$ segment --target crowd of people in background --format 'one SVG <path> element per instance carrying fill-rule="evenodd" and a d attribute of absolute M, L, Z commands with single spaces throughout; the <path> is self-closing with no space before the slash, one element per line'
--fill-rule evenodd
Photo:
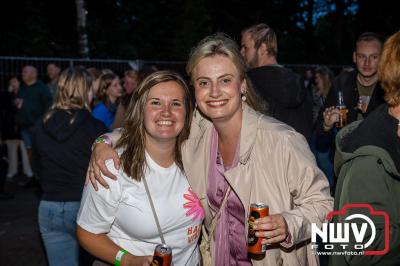
<path fill-rule="evenodd" d="M 2 185 L 5 181 L 11 182 L 15 181 L 19 175 L 19 159 L 21 159 L 22 164 L 22 174 L 26 177 L 25 181 L 21 181 L 19 185 L 29 188 L 38 186 L 37 180 L 32 169 L 32 131 L 34 126 L 46 112 L 56 104 L 58 91 L 58 81 L 62 69 L 55 63 L 49 63 L 47 67 L 46 75 L 43 79 L 49 81 L 45 84 L 39 77 L 37 67 L 31 65 L 27 65 L 22 68 L 20 74 L 16 73 L 8 79 L 8 87 L 1 94 L 1 140 L 6 146 L 7 170 L 5 176 L 5 180 L 0 181 Z M 108 129 L 117 128 L 122 126 L 125 115 L 125 111 L 130 100 L 131 95 L 138 85 L 140 79 L 139 72 L 135 70 L 127 70 L 121 80 L 112 70 L 106 69 L 87 68 L 93 82 L 92 84 L 93 98 L 89 107 L 94 117 L 103 122 Z M 13 196 L 3 192 L 0 186 L 0 199 L 9 199 Z"/>
<path fill-rule="evenodd" d="M 292 251 L 273 255 L 296 265 L 303 265 L 298 256 L 309 256 L 307 245 L 300 247 L 295 245 L 310 238 L 304 224 L 311 218 L 320 224 L 328 212 L 332 210 L 331 201 L 334 196 L 334 209 L 339 209 L 347 203 L 370 203 L 379 210 L 388 211 L 396 218 L 396 191 L 400 193 L 400 95 L 400 38 L 398 33 L 390 37 L 386 43 L 382 36 L 371 32 L 361 34 L 355 44 L 353 56 L 354 68 L 346 68 L 336 76 L 326 65 L 308 69 L 298 74 L 278 63 L 278 41 L 273 29 L 265 24 L 257 24 L 243 30 L 240 46 L 231 48 L 230 39 L 224 36 L 206 38 L 192 53 L 187 68 L 193 90 L 191 98 L 187 95 L 185 81 L 173 72 L 160 72 L 169 79 L 157 82 L 179 85 L 176 94 L 186 92 L 180 101 L 196 103 L 194 122 L 204 119 L 213 123 L 198 122 L 198 128 L 192 125 L 192 134 L 205 126 L 196 138 L 197 144 L 185 133 L 188 145 L 178 138 L 182 128 L 170 140 L 176 147 L 167 151 L 176 156 L 167 166 L 174 162 L 185 181 L 184 191 L 193 189 L 201 200 L 208 197 L 209 204 L 205 207 L 205 222 L 209 231 L 211 213 L 218 213 L 223 222 L 234 224 L 233 228 L 226 228 L 221 224 L 216 226 L 217 237 L 213 241 L 214 252 L 212 257 L 217 266 L 240 261 L 241 265 L 261 265 L 265 262 L 278 264 L 279 259 L 268 255 L 263 261 L 253 262 L 242 252 L 231 251 L 245 246 L 244 238 L 233 237 L 231 229 L 244 234 L 242 221 L 248 206 L 244 206 L 242 183 L 230 180 L 225 175 L 229 170 L 246 164 L 241 149 L 248 146 L 241 133 L 252 137 L 245 127 L 259 130 L 260 123 L 269 130 L 248 153 L 254 152 L 257 159 L 251 166 L 260 178 L 270 175 L 271 171 L 284 175 L 283 169 L 263 170 L 263 159 L 281 158 L 291 175 L 299 175 L 285 180 L 291 186 L 286 195 L 282 179 L 276 182 L 282 195 L 266 199 L 271 201 L 270 209 L 276 213 L 276 223 L 281 223 L 281 238 L 275 242 Z M 146 108 L 146 96 L 141 91 L 153 91 L 157 84 L 149 85 L 141 81 L 150 82 L 158 76 L 128 68 L 121 76 L 109 69 L 86 68 L 82 66 L 63 69 L 54 62 L 47 66 L 47 85 L 40 80 L 36 66 L 27 65 L 9 78 L 8 87 L 1 95 L 1 139 L 7 150 L 7 162 L 1 165 L 5 173 L 0 179 L 0 200 L 10 200 L 13 196 L 4 191 L 4 182 L 14 182 L 23 174 L 25 181 L 18 184 L 26 188 L 41 187 L 42 193 L 39 209 L 39 226 L 50 265 L 79 265 L 79 245 L 75 236 L 76 224 L 86 174 L 104 186 L 108 186 L 98 171 L 107 172 L 97 159 L 89 164 L 92 142 L 110 145 L 108 138 L 122 135 L 122 143 L 132 144 L 133 135 L 118 129 L 128 127 L 133 133 L 136 126 L 142 128 L 143 142 L 151 131 L 141 116 L 143 124 L 134 124 L 136 98 L 139 107 Z M 79 231 L 82 245 L 102 260 L 112 262 L 119 249 L 107 238 L 100 238 L 96 233 L 106 233 L 116 226 L 110 221 L 100 229 L 95 225 L 110 217 L 100 217 L 106 212 L 94 213 L 96 208 L 111 210 L 110 200 L 120 196 L 118 191 L 116 195 L 101 190 L 105 199 L 92 200 L 98 187 L 94 184 L 95 189 L 86 192 L 85 198 L 86 204 L 81 211 Z M 399 248 L 399 219 L 393 218 L 391 247 L 384 265 L 399 265 L 400 259 L 392 249 Z M 236 99 L 231 114 L 218 114 L 209 105 L 210 98 Z M 194 161 L 201 164 L 203 153 L 199 154 L 198 145 L 207 138 L 215 149 L 207 150 L 213 169 L 204 161 L 204 169 L 192 167 Z M 344 265 L 353 261 L 367 265 L 373 264 L 360 258 L 342 256 L 331 258 L 332 265 Z M 218 181 L 206 188 L 192 180 L 194 175 L 204 179 L 211 174 Z M 296 148 L 283 151 L 271 144 L 280 143 L 282 135 L 288 135 L 285 145 Z M 179 259 L 198 263 L 198 255 L 187 255 L 179 252 Z M 144 160 L 150 161 L 147 145 L 135 153 Z M 123 171 L 118 174 L 125 177 L 133 171 L 123 162 L 132 157 L 122 157 Z M 145 257 L 153 247 L 146 246 L 139 254 Z M 259 186 L 248 190 L 258 195 L 263 183 Z M 98 142 L 97 137 L 114 129 L 114 135 L 105 135 Z M 152 161 L 146 165 L 158 170 L 158 164 Z M 226 195 L 228 208 L 220 213 Z M 84 240 L 91 239 L 103 244 L 94 245 Z M 316 261 L 308 257 L 303 263 L 312 264 Z M 274 157 L 269 157 L 267 148 L 274 151 Z M 143 262 L 150 263 L 151 258 L 143 257 Z M 118 151 L 119 155 L 128 153 L 124 149 Z M 62 223 L 58 224 L 54 219 L 58 216 Z M 109 246 L 111 253 L 102 253 Z M 310 196 L 310 201 L 299 201 Z M 285 202 L 292 197 L 295 202 Z M 55 233 L 54 227 L 62 228 Z M 133 253 L 135 248 L 126 248 Z M 228 89 L 216 90 L 220 86 Z M 223 243 L 237 243 L 231 246 Z M 313 201 L 310 194 L 313 190 Z"/>

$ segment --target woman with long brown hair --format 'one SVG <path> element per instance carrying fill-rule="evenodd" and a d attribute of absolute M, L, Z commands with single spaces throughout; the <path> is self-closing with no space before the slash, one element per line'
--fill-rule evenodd
<path fill-rule="evenodd" d="M 150 265 L 155 247 L 160 243 L 163 236 L 166 244 L 172 248 L 172 259 L 175 265 L 198 265 L 199 259 L 197 243 L 204 214 L 199 201 L 192 191 L 186 178 L 182 160 L 181 149 L 182 144 L 188 137 L 193 110 L 188 87 L 180 76 L 171 71 L 160 71 L 152 74 L 145 79 L 134 93 L 127 111 L 127 117 L 117 147 L 121 160 L 121 169 L 115 169 L 111 161 L 107 163 L 108 169 L 118 177 L 117 182 L 110 183 L 109 190 L 102 188 L 97 191 L 90 185 L 86 186 L 78 219 L 78 237 L 82 246 L 95 256 L 109 263 L 120 265 Z M 162 235 L 158 231 L 155 221 L 155 214 L 158 218 Z M 150 203 L 149 196 L 154 204 L 154 215 Z"/>
<path fill-rule="evenodd" d="M 93 112 L 93 116 L 104 123 L 107 127 L 107 128 L 111 129 L 114 121 L 119 99 L 122 95 L 122 89 L 119 78 L 116 74 L 112 73 L 106 73 L 101 75 L 99 79 L 98 99 L 100 102 L 94 107 Z"/>

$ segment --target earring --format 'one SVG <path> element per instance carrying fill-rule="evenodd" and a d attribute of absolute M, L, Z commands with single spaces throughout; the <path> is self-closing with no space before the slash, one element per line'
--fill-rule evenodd
<path fill-rule="evenodd" d="M 241 99 L 244 103 L 245 102 L 247 98 L 244 93 L 243 93 L 241 97 Z"/>

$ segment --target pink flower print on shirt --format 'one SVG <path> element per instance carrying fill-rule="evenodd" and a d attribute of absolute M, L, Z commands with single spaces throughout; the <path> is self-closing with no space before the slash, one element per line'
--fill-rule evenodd
<path fill-rule="evenodd" d="M 186 212 L 186 216 L 190 216 L 193 215 L 192 221 L 194 221 L 198 218 L 201 222 L 203 220 L 205 215 L 199 199 L 198 198 L 191 188 L 189 186 L 188 190 L 189 194 L 184 194 L 183 197 L 190 202 L 183 204 L 183 207 L 189 210 Z"/>

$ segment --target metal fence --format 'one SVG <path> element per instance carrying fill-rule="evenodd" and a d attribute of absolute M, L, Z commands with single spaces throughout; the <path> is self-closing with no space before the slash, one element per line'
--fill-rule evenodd
<path fill-rule="evenodd" d="M 149 61 L 136 59 L 132 60 L 94 59 L 64 58 L 29 57 L 5 57 L 0 56 L 0 90 L 7 88 L 9 79 L 14 76 L 20 77 L 22 68 L 27 65 L 34 65 L 38 70 L 39 80 L 47 81 L 46 73 L 47 65 L 50 63 L 55 63 L 63 69 L 70 66 L 75 66 L 94 67 L 98 69 L 110 69 L 118 75 L 122 75 L 124 71 L 131 69 L 142 70 L 147 68 L 154 67 L 160 70 L 168 69 L 173 70 L 185 76 L 185 62 L 181 61 Z M 314 68 L 319 65 L 305 64 L 285 64 L 285 66 L 290 68 L 302 76 L 306 69 Z M 346 66 L 340 65 L 328 65 L 336 75 Z"/>
<path fill-rule="evenodd" d="M 0 89 L 4 89 L 8 86 L 8 82 L 10 78 L 15 76 L 19 77 L 21 76 L 22 68 L 27 65 L 31 65 L 37 68 L 38 72 L 38 78 L 46 82 L 48 81 L 46 74 L 48 64 L 53 63 L 57 64 L 62 69 L 72 66 L 82 66 L 87 68 L 92 67 L 99 69 L 109 69 L 119 75 L 123 75 L 124 71 L 132 69 L 139 70 L 139 71 L 147 68 L 168 69 L 176 71 L 184 75 L 185 62 L 173 61 L 156 61 L 134 60 L 92 59 L 62 58 L 29 57 L 0 57 Z"/>

